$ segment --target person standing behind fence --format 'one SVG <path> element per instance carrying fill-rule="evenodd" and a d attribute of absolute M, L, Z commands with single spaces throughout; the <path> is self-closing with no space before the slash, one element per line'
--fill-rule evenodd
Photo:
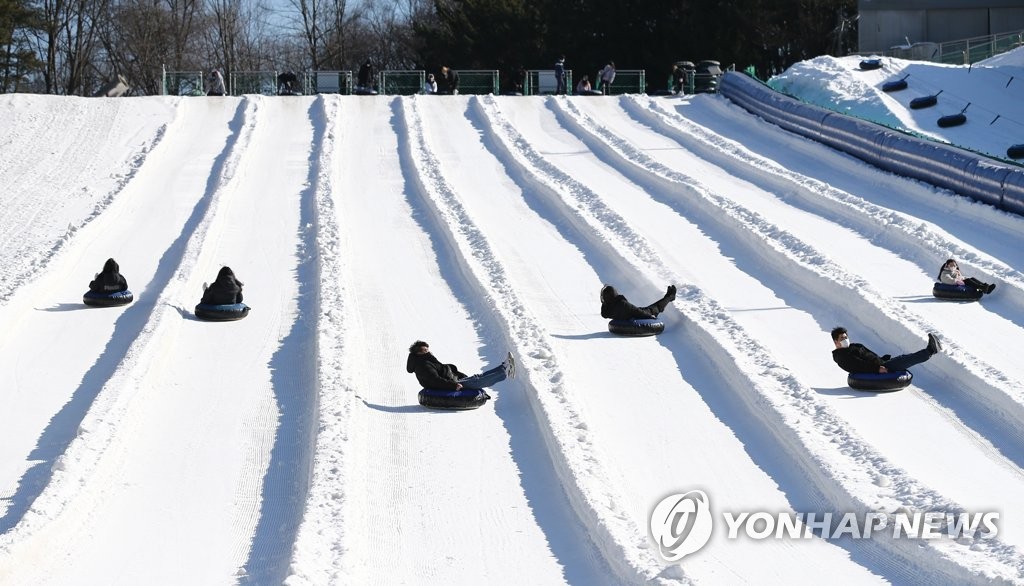
<path fill-rule="evenodd" d="M 372 89 L 373 79 L 373 66 L 371 60 L 367 59 L 361 66 L 358 72 L 357 81 L 357 86 L 361 88 Z"/>
<path fill-rule="evenodd" d="M 207 78 L 208 87 L 207 96 L 225 96 L 226 91 L 224 79 L 219 69 L 213 69 L 209 74 Z"/>
<path fill-rule="evenodd" d="M 446 66 L 441 66 L 441 76 L 438 89 L 438 93 L 450 95 L 458 95 L 459 78 L 458 73 Z"/>
<path fill-rule="evenodd" d="M 567 93 L 567 77 L 564 62 L 565 64 L 565 58 L 562 54 L 555 63 L 554 68 L 556 83 L 556 95 L 563 95 Z"/>
<path fill-rule="evenodd" d="M 609 61 L 607 65 L 598 73 L 601 81 L 601 90 L 604 95 L 610 95 L 611 85 L 615 78 L 616 72 L 614 61 Z"/>
<path fill-rule="evenodd" d="M 421 90 L 420 94 L 437 94 L 438 86 L 435 80 L 434 74 L 428 74 L 425 82 Z"/>

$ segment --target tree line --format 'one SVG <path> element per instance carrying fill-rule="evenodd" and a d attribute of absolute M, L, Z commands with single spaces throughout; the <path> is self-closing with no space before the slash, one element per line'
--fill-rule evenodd
<path fill-rule="evenodd" d="M 25 92 L 89 96 L 119 75 L 127 79 L 134 95 L 161 94 L 162 71 L 267 71 L 355 70 L 368 58 L 377 70 L 426 69 L 432 71 L 445 64 L 456 69 L 548 69 L 563 54 L 568 68 L 591 73 L 613 60 L 619 69 L 646 69 L 650 80 L 668 74 L 674 61 L 713 59 L 742 69 L 752 65 L 762 78 L 779 72 L 797 61 L 825 54 L 844 55 L 856 50 L 856 0 L 486 0 L 274 0 L 134 0 L 0 0 L 0 93 Z"/>

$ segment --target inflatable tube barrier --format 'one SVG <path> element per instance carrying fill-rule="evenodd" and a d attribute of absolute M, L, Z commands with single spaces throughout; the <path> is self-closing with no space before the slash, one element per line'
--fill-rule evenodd
<path fill-rule="evenodd" d="M 882 66 L 880 59 L 870 59 L 866 60 L 862 60 L 859 65 L 861 70 L 875 70 L 881 68 Z"/>
<path fill-rule="evenodd" d="M 638 337 L 655 335 L 663 332 L 665 327 L 664 322 L 656 318 L 649 318 L 647 319 L 610 320 L 608 327 L 610 332 L 618 335 Z"/>
<path fill-rule="evenodd" d="M 848 384 L 851 388 L 859 390 L 883 392 L 900 390 L 910 385 L 913 377 L 912 372 L 904 370 L 885 373 L 851 373 L 848 377 Z"/>
<path fill-rule="evenodd" d="M 938 126 L 942 128 L 945 128 L 962 125 L 966 122 L 967 118 L 962 112 L 957 114 L 944 116 L 939 118 L 937 122 Z"/>
<path fill-rule="evenodd" d="M 904 79 L 893 81 L 884 83 L 881 88 L 883 92 L 891 92 L 900 91 L 908 87 L 908 82 Z"/>
<path fill-rule="evenodd" d="M 980 299 L 984 295 L 983 291 L 979 290 L 967 285 L 950 285 L 938 282 L 934 284 L 932 292 L 934 297 L 942 299 L 975 301 Z"/>
<path fill-rule="evenodd" d="M 921 109 L 934 106 L 937 104 L 937 93 L 936 95 L 926 96 L 915 98 L 910 101 L 909 106 L 910 109 Z"/>
<path fill-rule="evenodd" d="M 1013 159 L 1019 159 L 1024 158 L 1024 144 L 1018 144 L 1012 146 L 1007 149 L 1007 157 Z"/>
<path fill-rule="evenodd" d="M 130 290 L 110 293 L 101 293 L 90 291 L 86 292 L 83 296 L 83 302 L 87 305 L 97 307 L 110 307 L 127 305 L 133 301 L 133 295 Z"/>
<path fill-rule="evenodd" d="M 469 389 L 457 390 L 427 389 L 423 388 L 418 394 L 419 404 L 424 407 L 449 410 L 470 410 L 478 408 L 487 402 L 491 397 L 482 390 Z"/>
<path fill-rule="evenodd" d="M 195 314 L 197 318 L 208 321 L 232 321 L 239 320 L 247 316 L 250 310 L 248 306 L 243 303 L 217 305 L 200 303 L 195 308 Z"/>

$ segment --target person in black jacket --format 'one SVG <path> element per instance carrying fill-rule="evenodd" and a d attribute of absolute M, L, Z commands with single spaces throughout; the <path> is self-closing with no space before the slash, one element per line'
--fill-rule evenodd
<path fill-rule="evenodd" d="M 371 89 L 373 85 L 373 79 L 374 71 L 371 59 L 367 59 L 361 66 L 358 72 L 357 79 L 357 86 L 361 88 Z"/>
<path fill-rule="evenodd" d="M 459 92 L 459 76 L 457 72 L 447 66 L 442 66 L 440 71 L 441 75 L 438 81 L 438 93 L 448 95 L 457 95 Z"/>
<path fill-rule="evenodd" d="M 627 298 L 610 285 L 605 285 L 600 291 L 601 309 L 601 317 L 616 320 L 645 319 L 655 318 L 676 298 L 676 287 L 672 285 L 668 286 L 666 294 L 658 301 L 646 307 L 638 307 L 629 302 Z"/>
<path fill-rule="evenodd" d="M 126 291 L 128 288 L 125 278 L 120 274 L 118 263 L 112 258 L 108 258 L 103 267 L 102 271 L 95 275 L 95 279 L 89 283 L 89 291 L 97 293 L 112 293 Z"/>
<path fill-rule="evenodd" d="M 836 327 L 830 332 L 836 348 L 832 352 L 834 361 L 844 370 L 850 373 L 872 374 L 906 370 L 910 367 L 928 360 L 942 349 L 939 339 L 932 333 L 928 333 L 928 344 L 926 348 L 916 352 L 895 357 L 888 355 L 879 356 L 863 345 L 858 343 L 851 343 L 846 329 L 842 327 Z"/>
<path fill-rule="evenodd" d="M 458 370 L 454 364 L 442 364 L 431 352 L 427 342 L 418 340 L 410 346 L 407 361 L 407 372 L 414 373 L 419 383 L 426 389 L 451 390 L 457 390 L 468 389 L 477 390 L 492 386 L 498 382 L 515 377 L 515 362 L 510 352 L 507 356 L 506 360 L 496 367 L 477 375 L 468 376 Z"/>
<path fill-rule="evenodd" d="M 215 281 L 205 288 L 201 303 L 211 305 L 221 305 L 242 303 L 243 299 L 242 291 L 243 283 L 236 278 L 231 268 L 224 266 L 219 272 Z"/>

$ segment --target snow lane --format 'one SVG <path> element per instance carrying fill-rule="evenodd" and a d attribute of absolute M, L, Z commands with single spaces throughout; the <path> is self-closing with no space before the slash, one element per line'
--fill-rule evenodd
<path fill-rule="evenodd" d="M 906 300 L 904 310 L 917 314 L 948 335 L 952 355 L 969 347 L 975 351 L 959 361 L 988 380 L 1022 379 L 1024 367 L 995 348 L 992 341 L 1019 336 L 1024 325 L 1024 274 L 949 235 L 929 222 L 868 203 L 859 197 L 832 187 L 831 182 L 844 175 L 878 174 L 886 183 L 884 190 L 894 192 L 926 192 L 932 208 L 943 211 L 940 215 L 920 206 L 924 216 L 949 216 L 952 209 L 945 202 L 963 200 L 951 195 L 943 197 L 914 183 L 873 171 L 861 163 L 833 154 L 834 173 L 823 173 L 820 163 L 814 171 L 820 181 L 788 170 L 793 161 L 784 154 L 798 149 L 803 141 L 757 121 L 745 127 L 745 140 L 752 140 L 759 134 L 765 135 L 761 143 L 773 136 L 776 142 L 772 152 L 783 153 L 783 162 L 765 159 L 683 117 L 658 117 L 639 114 L 670 137 L 727 171 L 728 175 L 748 179 L 788 203 L 826 221 L 821 231 L 834 238 L 841 232 L 848 247 L 873 245 L 884 248 L 901 257 L 900 261 L 883 262 L 871 246 L 839 258 L 895 300 Z M 930 283 L 935 279 L 936 266 L 951 255 L 961 259 L 970 273 L 1000 284 L 999 296 L 985 298 L 984 303 L 967 305 L 934 301 L 930 293 Z M 1022 218 L 990 210 L 988 217 L 978 219 L 994 232 L 991 242 L 1012 243 L 1020 250 Z M 1002 385 L 1007 409 L 1012 400 L 1024 406 L 1024 394 L 1018 385 Z M 667 162 L 657 151 L 651 156 Z M 990 367 L 976 356 L 984 355 Z"/>
<path fill-rule="evenodd" d="M 338 544 L 322 547 L 340 558 L 320 574 L 350 583 L 381 582 L 381 567 L 387 567 L 387 583 L 455 584 L 505 581 L 511 574 L 528 583 L 603 582 L 586 560 L 592 556 L 561 513 L 547 516 L 551 494 L 538 495 L 532 483 L 550 481 L 551 472 L 543 472 L 544 448 L 532 437 L 516 437 L 512 434 L 537 434 L 528 424 L 529 407 L 521 397 L 525 389 L 515 381 L 503 383 L 489 393 L 496 399 L 479 410 L 461 413 L 430 412 L 417 405 L 418 384 L 404 369 L 408 346 L 416 339 L 426 339 L 440 359 L 456 363 L 465 372 L 477 372 L 502 359 L 506 348 L 501 334 L 480 324 L 462 300 L 470 296 L 457 268 L 460 261 L 439 232 L 443 230 L 422 202 L 410 137 L 401 116 L 401 99 L 346 98 L 333 127 L 333 177 L 334 217 L 320 218 L 323 223 L 336 222 L 341 240 L 338 254 L 346 259 L 341 274 L 323 276 L 345 290 L 346 329 L 360 335 L 343 335 L 342 383 L 356 394 L 357 405 L 349 417 L 343 487 L 345 497 L 340 515 L 345 525 Z M 505 422 L 497 411 L 508 411 L 514 419 Z"/>
<path fill-rule="evenodd" d="M 296 132 L 298 116 L 281 110 L 279 103 L 245 99 L 247 125 L 233 128 L 240 133 L 239 147 L 208 180 L 215 191 L 206 215 L 193 232 L 175 278 L 161 296 L 161 318 L 139 353 L 151 359 L 143 369 L 139 363 L 111 383 L 131 387 L 132 396 L 122 398 L 108 444 L 99 448 L 97 469 L 58 517 L 34 536 L 65 563 L 59 569 L 20 567 L 15 575 L 34 583 L 43 577 L 32 573 L 41 569 L 49 580 L 103 581 L 117 564 L 125 581 L 140 582 L 157 575 L 169 581 L 191 583 L 225 579 L 237 573 L 249 550 L 261 503 L 260 491 L 275 430 L 282 423 L 274 394 L 300 393 L 305 386 L 301 369 L 291 388 L 272 389 L 272 359 L 295 315 L 295 282 L 299 197 L 307 178 L 312 133 L 307 119 L 304 132 Z M 224 257 L 230 258 L 241 279 L 247 282 L 247 301 L 257 307 L 246 321 L 214 325 L 192 319 L 188 311 L 198 301 L 203 280 L 211 280 Z M 282 279 L 291 280 L 292 287 L 279 285 Z M 283 136 L 289 148 L 279 149 Z M 234 99 L 208 103 L 238 103 Z"/>
<path fill-rule="evenodd" d="M 885 453 L 892 454 L 892 460 L 973 511 L 1000 502 L 1013 502 L 1011 495 L 1024 489 L 1024 475 L 961 423 L 928 400 L 914 400 L 915 394 L 905 393 L 894 396 L 889 404 L 894 408 L 881 414 L 864 402 L 834 401 L 843 416 L 858 422 L 858 429 Z M 818 237 L 811 227 L 818 220 L 781 205 L 770 194 L 751 187 L 741 189 L 720 178 L 715 180 L 715 171 L 701 167 L 701 162 L 688 158 L 666 162 L 687 170 L 687 176 L 698 177 L 717 193 L 730 194 L 745 193 L 744 202 L 779 224 L 785 234 L 804 235 L 817 246 L 828 247 L 825 241 L 842 228 L 838 226 L 820 230 L 825 236 Z M 966 404 L 960 410 L 966 412 L 964 418 L 977 428 L 987 431 L 1010 458 L 1019 458 L 1012 448 L 1021 444 L 1020 433 L 1011 422 L 1000 428 L 999 420 Z M 842 264 L 868 267 L 873 264 L 859 259 L 866 258 L 878 265 L 893 265 L 903 262 L 872 246 L 856 246 L 861 242 L 855 233 L 846 234 L 849 246 L 831 247 L 830 253 L 838 255 Z M 919 454 L 942 441 L 950 457 L 957 461 L 972 461 L 987 478 L 999 479 L 982 487 L 949 467 L 944 460 L 922 459 Z M 976 389 L 987 382 L 963 375 L 961 368 L 942 367 L 942 362 L 938 361 L 946 381 L 962 379 L 960 385 Z M 611 131 L 642 143 L 649 138 L 637 127 L 609 122 L 607 126 Z M 921 320 L 899 305 L 886 307 L 883 295 L 875 294 L 871 298 L 882 298 L 886 316 L 900 318 L 903 323 L 912 324 Z M 942 386 L 943 380 L 925 371 L 916 381 L 921 388 Z M 906 417 L 918 423 L 917 431 L 909 438 L 898 431 Z M 780 346 L 778 351 L 790 364 L 799 361 L 804 351 L 786 353 L 789 347 Z M 851 281 L 838 269 L 827 270 L 828 261 L 816 263 L 838 281 Z M 1020 546 L 1023 536 L 1006 530 L 1001 537 Z M 784 324 L 771 324 L 761 328 L 760 335 L 767 338 Z M 840 310 L 832 313 L 844 315 L 843 323 L 856 323 L 857 316 Z M 878 274 L 878 280 L 867 280 L 884 290 L 887 280 Z M 816 253 L 808 245 L 801 244 L 801 252 L 806 258 Z M 916 271 L 909 269 L 889 270 L 890 275 L 912 274 Z M 830 360 L 826 360 L 820 374 L 835 371 Z M 878 349 L 887 345 L 880 340 L 869 340 L 868 345 Z M 668 149 L 650 149 L 666 159 Z M 853 290 L 870 291 L 873 287 L 863 284 Z M 603 112 L 600 117 L 623 121 L 623 117 L 614 118 Z M 907 351 L 919 348 L 924 344 L 919 339 L 914 347 L 908 347 Z M 1005 514 L 1012 515 L 1024 513 L 1011 508 Z M 950 343 L 950 349 L 956 359 L 956 344 Z M 849 296 L 841 291 L 828 296 Z M 812 381 L 818 386 L 827 378 Z M 843 256 L 846 249 L 853 249 L 853 253 Z M 949 441 L 957 437 L 962 439 L 958 442 Z M 950 304 L 934 304 L 946 308 Z M 806 333 L 812 336 L 813 328 Z"/>
<path fill-rule="evenodd" d="M 176 112 L 169 101 L 156 108 L 141 101 L 117 100 L 98 101 L 85 98 L 9 94 L 0 97 L 0 110 L 8 110 L 0 119 L 0 183 L 4 188 L 0 199 L 0 247 L 4 255 L 18 262 L 0 262 L 0 303 L 7 302 L 15 289 L 44 269 L 51 258 L 86 224 L 109 204 L 144 161 L 148 151 L 160 141 L 168 124 L 172 124 Z M 47 102 L 50 108 L 26 107 L 36 100 Z M 69 224 L 60 220 L 69 216 L 73 219 Z"/>
<path fill-rule="evenodd" d="M 0 412 L 0 490 L 6 510 L 0 519 L 0 530 L 12 528 L 29 508 L 50 477 L 53 464 L 78 433 L 78 427 L 100 391 L 147 322 L 158 292 L 169 276 L 162 262 L 199 199 L 215 158 L 220 155 L 228 135 L 228 122 L 236 107 L 201 104 L 189 109 L 182 105 L 171 127 L 175 129 L 149 156 L 127 185 L 110 188 L 121 192 L 110 204 L 96 203 L 105 211 L 76 233 L 71 242 L 52 258 L 36 281 L 24 286 L 0 312 L 5 328 L 0 338 L 0 388 L 5 389 Z M 137 300 L 130 306 L 111 309 L 89 309 L 81 303 L 81 296 L 108 256 L 116 257 Z M 82 179 L 72 173 L 66 180 L 73 185 Z M 60 368 L 53 368 L 53 355 L 61 356 Z"/>
<path fill-rule="evenodd" d="M 816 438 L 839 435 L 832 440 L 833 447 L 843 446 L 843 454 L 821 455 L 814 457 L 829 460 L 839 457 L 842 461 L 852 456 L 863 461 L 851 468 L 851 462 L 830 470 L 831 475 L 843 470 L 839 475 L 847 477 L 837 483 L 834 477 L 821 487 L 826 494 L 842 494 L 853 498 L 853 503 L 847 502 L 840 505 L 839 510 L 858 509 L 873 501 L 869 508 L 876 510 L 880 507 L 879 499 L 883 502 L 897 495 L 912 496 L 912 501 L 893 500 L 894 507 L 906 506 L 911 501 L 914 507 L 948 508 L 950 504 L 945 498 L 924 489 L 903 471 L 893 468 L 876 452 L 864 445 L 860 439 L 850 434 L 834 415 L 813 399 L 806 387 L 797 386 L 787 391 L 775 391 L 762 396 L 769 399 L 779 407 L 784 421 L 789 420 L 783 428 L 773 422 L 776 432 L 782 434 L 779 439 L 783 439 L 793 433 L 805 437 L 796 444 L 817 452 L 824 447 Z M 682 305 L 687 309 L 696 309 L 699 315 L 693 318 L 703 328 L 725 328 L 715 335 L 722 336 L 716 345 L 728 339 L 729 348 L 735 348 L 744 354 L 752 352 L 745 357 L 758 363 L 765 362 L 768 355 L 766 350 L 753 340 L 759 340 L 744 332 L 718 309 L 712 309 L 713 313 L 706 313 L 709 300 L 705 300 L 695 291 L 688 294 L 696 304 L 692 306 Z M 941 567 L 935 563 L 951 554 L 973 572 L 986 564 L 975 553 L 962 548 L 950 548 L 945 544 L 938 544 L 926 554 L 914 548 L 907 548 L 904 543 L 889 542 L 888 545 L 894 547 L 893 552 L 901 556 L 909 556 L 902 564 L 922 555 L 934 555 L 940 556 L 922 563 L 934 571 Z M 614 150 L 601 145 L 599 141 L 593 140 L 587 143 L 586 147 L 601 155 L 604 160 L 613 164 L 621 171 L 627 170 L 645 184 L 649 183 L 643 171 L 637 171 L 619 163 L 620 155 L 614 154 Z M 712 219 L 711 226 L 717 225 L 723 218 L 722 211 L 730 211 L 726 216 L 740 212 L 740 208 L 731 205 L 722 207 L 713 206 L 706 209 L 699 207 L 688 210 L 684 215 L 706 215 Z M 1003 571 L 1017 572 L 1009 569 L 1016 565 L 1016 553 L 999 543 L 985 543 L 991 548 L 988 553 L 1004 560 Z M 758 372 L 764 372 L 768 379 L 757 377 L 752 381 L 754 390 L 766 383 L 770 386 L 777 384 L 771 381 L 777 376 L 781 377 L 784 370 L 777 362 L 758 367 Z M 740 229 L 735 233 L 740 241 L 749 237 L 748 232 L 755 234 L 761 231 L 773 232 L 768 225 L 761 226 L 762 221 L 751 217 L 738 225 Z M 897 491 L 878 490 L 876 473 L 886 478 Z M 871 478 L 854 479 L 851 473 L 858 468 L 874 471 Z M 699 203 L 705 200 L 721 202 L 721 198 L 698 191 L 693 194 Z M 795 386 L 791 376 L 778 380 L 784 388 Z M 550 181 L 555 184 L 565 181 L 557 171 Z M 561 107 L 572 107 L 569 102 L 550 102 Z M 809 473 L 821 473 L 821 468 L 816 465 Z M 960 570 L 947 566 L 947 570 L 956 575 Z M 803 418 L 796 413 L 808 411 L 809 418 Z M 741 367 L 742 372 L 753 373 L 750 367 Z M 645 258 L 657 258 L 656 254 L 645 253 Z M 760 255 L 761 247 L 755 247 L 755 257 Z M 725 228 L 729 233 L 733 230 L 727 221 Z M 689 200 L 680 200 L 672 205 L 678 205 Z M 804 420 L 804 424 L 798 424 L 795 418 Z M 589 131 L 580 131 L 585 138 Z M 749 214 L 742 212 L 737 219 Z M 769 256 L 766 260 L 771 264 L 773 259 Z M 654 187 L 656 193 L 663 188 Z M 619 139 L 605 138 L 611 142 Z M 957 579 L 967 579 L 965 574 Z M 621 221 L 613 225 L 622 226 Z M 569 152 L 579 152 L 578 148 Z M 745 390 L 749 385 L 741 385 Z M 626 248 L 630 245 L 619 245 Z"/>
<path fill-rule="evenodd" d="M 662 348 L 654 339 L 626 340 L 606 333 L 607 322 L 597 314 L 597 293 L 604 279 L 631 291 L 638 288 L 637 275 L 609 246 L 567 228 L 574 220 L 549 189 L 521 189 L 511 177 L 524 184 L 523 169 L 494 141 L 487 119 L 476 105 L 470 108 L 468 121 L 452 115 L 453 104 L 444 100 L 422 100 L 425 130 L 435 146 L 441 169 L 456 169 L 476 160 L 476 173 L 445 173 L 507 271 L 513 288 L 528 301 L 528 307 L 546 327 L 555 354 L 564 365 L 565 385 L 586 390 L 577 397 L 588 416 L 586 427 L 594 432 L 596 446 L 623 490 L 634 523 L 645 526 L 651 509 L 668 491 L 682 489 L 679 483 L 697 480 L 714 494 L 738 504 L 756 506 L 738 494 L 738 487 L 760 487 L 756 492 L 766 498 L 755 505 L 775 511 L 789 506 L 773 482 L 747 456 L 737 438 L 710 413 L 700 396 L 680 375 L 676 357 L 684 344 Z M 695 579 L 727 573 L 783 582 L 796 578 L 783 570 L 762 572 L 763 567 L 789 567 L 779 559 L 794 555 L 794 568 L 809 563 L 820 565 L 819 571 L 840 571 L 851 580 L 872 581 L 862 569 L 847 561 L 847 553 L 815 540 L 797 548 L 773 547 L 765 543 L 731 544 L 730 554 L 687 563 L 687 575 Z M 705 387 L 705 395 L 721 393 L 720 383 L 712 377 L 694 377 L 692 371 L 685 375 Z M 643 279 L 642 295 L 657 297 L 664 285 Z M 495 163 L 479 169 L 482 149 L 497 148 Z M 730 454 L 725 460 L 705 458 L 713 446 Z M 524 116 L 536 115 L 537 103 L 523 105 Z M 600 369 L 580 368 L 582 364 L 623 365 Z M 602 280 L 592 267 L 607 267 Z M 624 366 L 643 364 L 642 372 Z M 679 421 L 688 421 L 680 430 Z"/>

